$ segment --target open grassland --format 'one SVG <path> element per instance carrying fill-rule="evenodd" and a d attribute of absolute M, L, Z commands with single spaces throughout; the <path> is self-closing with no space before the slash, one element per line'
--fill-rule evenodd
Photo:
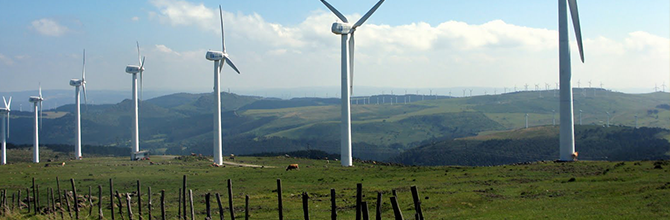
<path fill-rule="evenodd" d="M 374 212 L 377 192 L 383 192 L 383 219 L 394 219 L 389 198 L 392 190 L 397 190 L 401 208 L 406 219 L 413 219 L 414 212 L 410 189 L 413 184 L 418 187 L 425 219 L 536 219 L 540 218 L 559 219 L 569 218 L 586 219 L 670 219 L 670 161 L 612 162 L 584 161 L 572 163 L 541 162 L 530 164 L 487 167 L 406 167 L 356 162 L 354 167 L 344 168 L 336 161 L 314 160 L 280 157 L 237 157 L 234 162 L 278 167 L 274 168 L 253 168 L 233 166 L 212 167 L 210 160 L 200 160 L 194 156 L 182 161 L 169 156 L 153 156 L 150 161 L 130 161 L 126 158 L 86 158 L 81 161 L 65 161 L 65 166 L 61 166 L 61 161 L 36 164 L 21 162 L 0 167 L 0 188 L 8 190 L 8 198 L 18 190 L 23 190 L 22 198 L 33 177 L 40 188 L 42 206 L 46 205 L 46 188 L 56 188 L 56 177 L 60 178 L 61 190 L 71 190 L 69 178 L 75 179 L 79 195 L 88 194 L 88 186 L 93 188 L 94 204 L 97 204 L 97 185 L 103 185 L 104 216 L 109 220 L 109 179 L 113 179 L 115 190 L 124 193 L 136 191 L 136 181 L 140 179 L 143 189 L 143 213 L 147 218 L 147 187 L 152 187 L 153 215 L 160 216 L 160 190 L 166 190 L 168 219 L 175 219 L 177 214 L 177 196 L 184 174 L 188 179 L 188 188 L 194 191 L 196 220 L 205 218 L 205 193 L 221 193 L 227 219 L 230 219 L 227 204 L 226 179 L 232 179 L 236 217 L 244 217 L 244 196 L 249 194 L 251 219 L 277 219 L 276 178 L 283 182 L 284 219 L 303 219 L 300 193 L 308 192 L 310 196 L 309 207 L 311 219 L 330 219 L 330 188 L 336 189 L 339 219 L 354 219 L 356 184 L 362 182 L 364 198 Z M 23 209 L 21 213 L 13 212 L 6 218 L 27 219 L 58 219 L 57 215 L 35 216 Z M 286 171 L 282 168 L 291 163 L 301 164 L 299 171 Z M 83 205 L 83 215 L 96 220 L 98 215 L 88 216 L 88 205 Z M 217 220 L 216 201 L 213 197 L 213 215 Z M 137 215 L 137 199 L 133 198 L 133 212 Z"/>

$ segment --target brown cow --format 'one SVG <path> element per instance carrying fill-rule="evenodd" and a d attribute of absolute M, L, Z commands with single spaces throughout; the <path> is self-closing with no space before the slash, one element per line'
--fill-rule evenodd
<path fill-rule="evenodd" d="M 574 152 L 572 155 L 573 160 L 576 161 L 577 161 L 578 155 L 579 153 L 578 152 Z"/>
<path fill-rule="evenodd" d="M 287 166 L 286 171 L 291 170 L 299 170 L 299 165 L 297 164 L 291 164 Z"/>

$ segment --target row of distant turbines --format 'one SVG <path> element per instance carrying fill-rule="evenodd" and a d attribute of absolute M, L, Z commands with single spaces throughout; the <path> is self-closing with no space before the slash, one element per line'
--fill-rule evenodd
<path fill-rule="evenodd" d="M 569 47 L 567 10 L 568 6 L 570 9 L 581 60 L 584 61 L 582 40 L 576 0 L 559 0 L 558 8 L 559 16 L 559 70 L 560 82 L 560 161 L 572 161 L 574 151 L 574 132 L 570 53 Z M 341 153 L 341 165 L 346 166 L 352 166 L 351 127 L 351 95 L 353 91 L 354 57 L 355 42 L 354 33 L 380 6 L 385 0 L 380 0 L 365 14 L 355 23 L 351 24 L 346 17 L 325 0 L 320 1 L 341 20 L 332 24 L 331 31 L 335 34 L 341 36 Z M 213 147 L 214 163 L 221 165 L 223 163 L 222 156 L 221 119 L 220 73 L 226 62 L 235 72 L 240 73 L 227 54 L 225 44 L 224 24 L 221 7 L 219 5 L 222 42 L 222 51 L 206 51 L 206 59 L 214 62 L 214 94 L 216 102 L 214 114 L 214 140 Z M 144 58 L 139 55 L 139 44 L 137 45 L 139 65 L 130 65 L 126 66 L 126 72 L 132 75 L 132 93 L 134 106 L 132 148 L 133 148 L 132 157 L 140 153 L 138 126 L 138 96 L 137 89 L 138 73 L 141 86 L 144 67 Z M 69 84 L 75 87 L 75 96 L 77 108 L 76 113 L 76 157 L 81 159 L 81 137 L 79 92 L 81 87 L 86 97 L 85 87 L 85 57 L 82 79 L 72 79 Z M 29 100 L 34 103 L 35 121 L 34 156 L 32 161 L 39 164 L 39 153 L 38 149 L 41 106 L 43 99 L 40 86 L 39 96 L 31 96 Z M 3 128 L 2 138 L 3 144 L 3 165 L 5 161 L 5 144 L 8 133 L 8 126 Z M 8 120 L 11 97 L 9 102 L 5 102 L 5 108 L 0 110 L 8 116 L 2 118 Z M 3 120 L 3 126 L 7 125 Z"/>

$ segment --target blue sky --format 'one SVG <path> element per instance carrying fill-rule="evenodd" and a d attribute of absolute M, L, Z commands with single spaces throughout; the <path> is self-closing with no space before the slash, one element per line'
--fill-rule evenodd
<path fill-rule="evenodd" d="M 222 87 L 249 92 L 266 89 L 314 88 L 320 93 L 337 93 L 339 84 L 339 37 L 330 32 L 330 26 L 336 19 L 319 0 L 265 1 L 199 1 L 152 0 L 142 1 L 1 1 L 0 10 L 0 92 L 34 90 L 40 81 L 44 89 L 70 89 L 68 79 L 80 77 L 82 48 L 87 50 L 87 78 L 89 90 L 126 90 L 130 88 L 130 76 L 123 71 L 126 64 L 136 64 L 135 40 L 139 41 L 146 56 L 145 89 L 193 92 L 211 91 L 213 63 L 204 59 L 206 49 L 220 49 L 217 7 L 222 4 L 226 26 L 228 53 L 243 73 L 237 76 L 226 66 L 222 76 Z M 425 0 L 409 1 L 387 0 L 357 33 L 355 86 L 370 88 L 398 88 L 421 89 L 455 87 L 492 87 L 499 88 L 557 82 L 557 2 L 530 0 L 485 0 L 453 1 Z M 670 3 L 666 0 L 627 1 L 623 0 L 578 0 L 585 47 L 586 63 L 575 62 L 578 56 L 573 53 L 573 83 L 602 82 L 607 87 L 624 91 L 634 88 L 648 88 L 651 92 L 654 84 L 670 83 Z M 377 2 L 373 0 L 329 0 L 332 4 L 351 20 L 356 20 Z"/>

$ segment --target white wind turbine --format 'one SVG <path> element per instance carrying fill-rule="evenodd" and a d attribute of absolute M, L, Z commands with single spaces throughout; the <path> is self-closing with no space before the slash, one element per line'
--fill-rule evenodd
<path fill-rule="evenodd" d="M 145 57 L 140 56 L 140 49 L 139 44 L 140 43 L 136 42 L 137 46 L 138 55 L 138 59 L 139 65 L 127 65 L 125 71 L 130 74 L 132 74 L 132 85 L 133 107 L 133 114 L 132 137 L 132 146 L 131 159 L 134 160 L 135 158 L 135 153 L 139 152 L 139 138 L 138 105 L 138 94 L 137 87 L 138 75 L 139 73 L 140 85 L 140 90 L 142 86 L 142 79 L 144 68 L 144 63 Z"/>
<path fill-rule="evenodd" d="M 3 165 L 7 164 L 6 155 L 6 146 L 7 138 L 9 138 L 9 123 L 10 109 L 12 97 L 10 97 L 8 103 L 4 96 L 3 95 L 3 98 L 4 108 L 0 108 L 0 114 L 2 114 L 2 123 L 0 126 L 0 130 L 2 138 L 1 140 L 2 142 L 2 153 L 1 164 Z"/>
<path fill-rule="evenodd" d="M 75 155 L 76 159 L 80 160 L 82 159 L 81 144 L 81 124 L 80 91 L 80 87 L 82 88 L 84 96 L 85 102 L 87 104 L 86 88 L 85 85 L 86 84 L 85 77 L 85 59 L 86 55 L 84 49 L 83 53 L 83 57 L 82 78 L 80 79 L 71 79 L 69 83 L 70 85 L 75 87 L 75 96 L 76 114 L 75 119 L 76 117 L 76 123 L 75 146 Z"/>
<path fill-rule="evenodd" d="M 575 0 L 559 0 L 558 9 L 559 13 L 559 67 L 560 89 L 560 147 L 560 161 L 574 161 L 573 155 L 575 151 L 574 132 L 573 105 L 573 99 L 571 83 L 571 68 L 570 53 L 568 31 L 567 6 L 569 6 L 580 55 L 581 61 L 584 62 L 583 48 L 577 3 Z"/>
<path fill-rule="evenodd" d="M 33 162 L 35 163 L 39 163 L 39 129 L 41 126 L 42 102 L 44 99 L 42 95 L 41 89 L 41 85 L 39 88 L 39 96 L 30 96 L 29 101 L 33 103 L 34 105 L 35 122 L 34 123 L 34 141 L 33 158 Z"/>
<path fill-rule="evenodd" d="M 342 93 L 341 106 L 341 164 L 344 166 L 352 166 L 351 135 L 351 121 L 350 96 L 353 89 L 354 51 L 355 44 L 354 35 L 356 28 L 362 25 L 377 9 L 385 0 L 381 0 L 376 4 L 361 18 L 354 24 L 352 25 L 348 22 L 347 18 L 326 1 L 322 0 L 320 1 L 333 12 L 341 21 L 333 23 L 331 29 L 334 34 L 341 35 L 341 89 Z M 351 39 L 349 39 L 349 35 L 351 35 Z"/>
<path fill-rule="evenodd" d="M 240 72 L 233 63 L 226 52 L 225 45 L 224 22 L 223 24 L 222 11 L 221 6 L 219 6 L 221 27 L 222 51 L 213 51 L 209 50 L 206 54 L 206 59 L 214 62 L 214 97 L 217 103 L 215 107 L 214 116 L 214 124 L 213 122 L 214 130 L 213 155 L 215 164 L 219 165 L 223 165 L 222 148 L 222 141 L 221 114 L 221 104 L 220 81 L 220 73 L 226 62 L 240 75 Z"/>

